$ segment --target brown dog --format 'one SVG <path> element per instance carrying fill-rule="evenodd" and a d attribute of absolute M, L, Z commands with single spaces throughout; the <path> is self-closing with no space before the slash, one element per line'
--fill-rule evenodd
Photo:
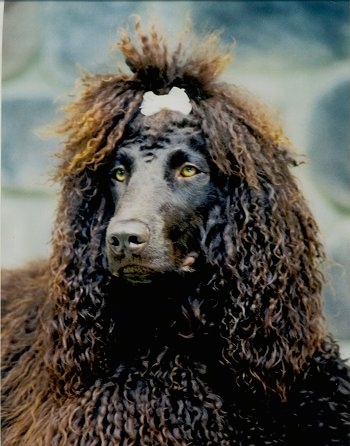
<path fill-rule="evenodd" d="M 90 75 L 83 79 L 83 91 L 66 110 L 67 115 L 57 130 L 67 138 L 56 177 L 61 183 L 61 193 L 52 240 L 52 256 L 47 264 L 33 264 L 22 270 L 3 274 L 3 446 L 68 445 L 198 445 L 303 445 L 347 445 L 350 440 L 350 374 L 327 328 L 321 302 L 323 250 L 315 222 L 289 168 L 297 165 L 280 128 L 263 107 L 233 86 L 216 81 L 229 59 L 229 54 L 221 49 L 214 34 L 187 52 L 184 38 L 172 52 L 154 29 L 147 35 L 136 25 L 136 41 L 126 33 L 118 44 L 133 74 Z"/>

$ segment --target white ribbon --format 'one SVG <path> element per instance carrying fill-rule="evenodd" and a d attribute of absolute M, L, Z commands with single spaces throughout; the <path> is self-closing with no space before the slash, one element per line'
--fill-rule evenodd
<path fill-rule="evenodd" d="M 185 92 L 184 88 L 173 87 L 168 94 L 162 95 L 157 95 L 150 91 L 146 92 L 143 97 L 143 101 L 141 105 L 141 113 L 146 116 L 150 116 L 157 113 L 163 109 L 167 109 L 180 112 L 186 115 L 190 113 L 192 109 L 189 98 Z"/>

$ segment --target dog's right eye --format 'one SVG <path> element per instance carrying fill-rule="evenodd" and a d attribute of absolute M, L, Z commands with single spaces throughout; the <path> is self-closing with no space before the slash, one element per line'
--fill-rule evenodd
<path fill-rule="evenodd" d="M 126 175 L 127 177 L 126 171 L 124 167 L 120 166 L 121 167 L 116 168 L 114 172 L 114 178 L 119 182 L 125 182 L 126 180 Z"/>

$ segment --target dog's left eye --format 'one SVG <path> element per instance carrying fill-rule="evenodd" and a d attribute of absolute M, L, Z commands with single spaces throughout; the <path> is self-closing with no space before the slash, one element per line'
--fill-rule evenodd
<path fill-rule="evenodd" d="M 188 164 L 188 165 L 183 166 L 180 171 L 180 175 L 183 177 L 191 177 L 195 175 L 200 171 L 193 165 Z"/>
<path fill-rule="evenodd" d="M 121 167 L 116 168 L 114 172 L 114 178 L 119 182 L 125 182 L 126 178 L 126 171 L 124 167 L 120 166 Z"/>

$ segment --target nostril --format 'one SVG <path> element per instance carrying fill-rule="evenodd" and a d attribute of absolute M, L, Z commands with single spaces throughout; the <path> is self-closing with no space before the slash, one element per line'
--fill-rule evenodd
<path fill-rule="evenodd" d="M 118 247 L 120 244 L 120 242 L 117 236 L 115 235 L 111 235 L 108 240 L 110 245 L 115 246 L 113 247 Z"/>
<path fill-rule="evenodd" d="M 140 245 L 146 242 L 139 237 L 140 236 L 135 235 L 131 235 L 128 241 L 130 246 L 135 245 Z"/>

